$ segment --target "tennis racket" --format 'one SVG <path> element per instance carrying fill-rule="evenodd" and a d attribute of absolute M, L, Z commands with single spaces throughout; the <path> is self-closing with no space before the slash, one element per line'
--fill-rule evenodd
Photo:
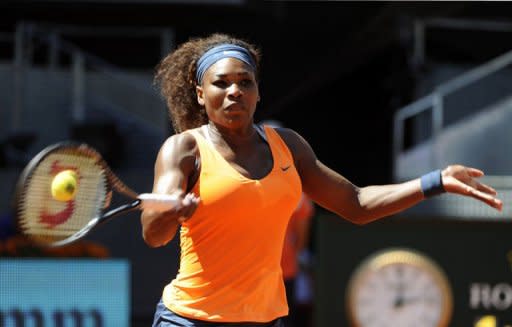
<path fill-rule="evenodd" d="M 15 194 L 15 205 L 16 223 L 19 231 L 38 244 L 52 246 L 62 246 L 76 241 L 82 238 L 96 227 L 112 218 L 136 209 L 150 209 L 162 212 L 173 209 L 181 203 L 176 196 L 148 193 L 138 194 L 125 185 L 111 170 L 105 161 L 95 149 L 83 143 L 61 142 L 47 147 L 40 152 L 30 161 L 21 174 L 16 185 Z M 71 170 L 75 172 L 77 183 L 76 191 L 73 199 L 66 201 L 60 201 L 53 198 L 51 192 L 51 186 L 54 176 L 64 170 Z M 115 208 L 110 208 L 110 201 L 114 191 L 123 195 L 130 200 Z"/>

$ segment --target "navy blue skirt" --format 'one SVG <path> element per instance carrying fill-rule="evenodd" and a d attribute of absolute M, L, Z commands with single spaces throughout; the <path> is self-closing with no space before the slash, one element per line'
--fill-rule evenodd
<path fill-rule="evenodd" d="M 281 319 L 277 319 L 271 322 L 266 323 L 236 322 L 231 323 L 221 322 L 211 322 L 192 319 L 181 316 L 171 311 L 164 305 L 162 300 L 160 300 L 157 306 L 152 327 L 235 327 L 239 326 L 244 327 L 284 327 Z"/>

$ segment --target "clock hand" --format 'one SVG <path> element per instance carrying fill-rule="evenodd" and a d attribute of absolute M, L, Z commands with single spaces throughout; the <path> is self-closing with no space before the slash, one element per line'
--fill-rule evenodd
<path fill-rule="evenodd" d="M 403 306 L 404 304 L 404 298 L 402 296 L 398 296 L 395 300 L 393 306 L 395 308 L 399 308 Z"/>
<path fill-rule="evenodd" d="M 394 302 L 394 308 L 398 308 L 403 306 L 404 304 L 404 295 L 405 287 L 404 283 L 398 283 L 396 287 L 397 292 L 396 296 L 397 295 Z"/>
<path fill-rule="evenodd" d="M 402 298 L 402 304 L 404 305 L 408 304 L 412 304 L 416 302 L 419 302 L 423 300 L 420 296 L 413 296 L 415 297 Z"/>

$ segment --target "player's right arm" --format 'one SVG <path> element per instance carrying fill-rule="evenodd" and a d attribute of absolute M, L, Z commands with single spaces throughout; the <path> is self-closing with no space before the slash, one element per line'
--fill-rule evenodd
<path fill-rule="evenodd" d="M 190 193 L 187 194 L 187 190 L 192 182 L 191 179 L 197 175 L 196 160 L 198 153 L 197 144 L 194 137 L 188 133 L 182 133 L 170 137 L 162 146 L 158 154 L 155 165 L 155 172 L 153 189 L 152 193 L 163 194 L 172 194 L 177 196 L 182 200 L 180 205 L 166 212 L 161 213 L 151 210 L 144 210 L 141 215 L 142 230 L 144 239 L 147 244 L 152 247 L 157 247 L 166 245 L 175 235 L 179 224 L 190 217 L 196 209 L 198 202 L 197 197 Z"/>

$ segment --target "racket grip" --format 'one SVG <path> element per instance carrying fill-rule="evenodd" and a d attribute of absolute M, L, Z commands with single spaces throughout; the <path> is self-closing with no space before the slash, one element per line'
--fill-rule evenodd
<path fill-rule="evenodd" d="M 180 200 L 177 196 L 166 194 L 144 193 L 137 197 L 142 201 L 141 205 L 142 209 L 148 209 L 157 211 L 162 212 L 170 210 L 174 208 L 180 204 Z"/>

